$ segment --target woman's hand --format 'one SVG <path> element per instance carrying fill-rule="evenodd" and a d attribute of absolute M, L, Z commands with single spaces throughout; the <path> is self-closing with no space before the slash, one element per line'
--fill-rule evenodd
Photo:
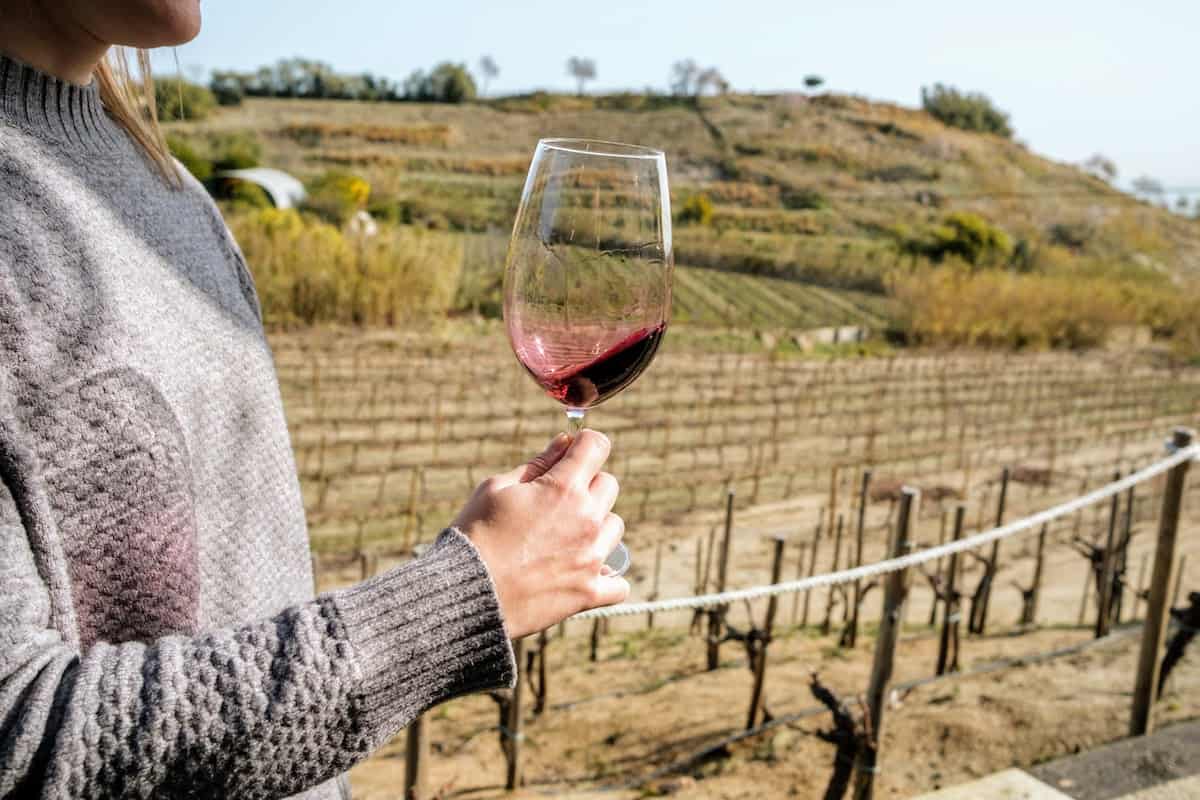
<path fill-rule="evenodd" d="M 624 522 L 611 511 L 620 489 L 614 476 L 600 471 L 610 452 L 609 439 L 597 432 L 586 429 L 573 439 L 560 433 L 538 457 L 512 471 L 489 478 L 478 487 L 453 524 L 466 534 L 479 551 L 495 584 L 508 635 L 516 639 L 548 627 L 582 610 L 622 602 L 631 590 L 625 578 L 613 576 L 603 562 L 623 536 Z"/>

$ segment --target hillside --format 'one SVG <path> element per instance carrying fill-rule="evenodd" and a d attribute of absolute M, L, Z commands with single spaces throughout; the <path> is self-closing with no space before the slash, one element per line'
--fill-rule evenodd
<path fill-rule="evenodd" d="M 923 312 L 912 299 L 933 293 L 928 278 L 899 285 L 888 277 L 926 266 L 1020 274 L 1034 295 L 1048 293 L 1035 280 L 1053 277 L 1053 292 L 1079 290 L 1078 281 L 1102 280 L 1121 289 L 1105 307 L 1090 310 L 1089 324 L 1148 322 L 1162 328 L 1163 299 L 1178 293 L 1174 283 L 1200 273 L 1200 224 L 1137 201 L 1073 166 L 1045 160 L 1015 141 L 949 128 L 922 111 L 842 96 L 729 96 L 699 101 L 622 95 L 593 98 L 533 96 L 459 105 L 252 99 L 197 123 L 175 123 L 171 130 L 201 148 L 230 134 L 251 134 L 261 143 L 262 161 L 311 181 L 336 169 L 362 178 L 370 184 L 369 207 L 377 217 L 458 234 L 473 234 L 465 249 L 492 253 L 504 246 L 533 146 L 540 136 L 582 136 L 660 146 L 668 153 L 675 209 L 699 194 L 712 202 L 711 220 L 675 226 L 676 262 L 685 267 L 766 276 L 863 294 L 844 296 L 846 303 L 812 303 L 830 315 L 761 311 L 771 305 L 792 307 L 775 285 L 685 271 L 679 285 L 679 318 L 708 324 L 804 327 L 817 323 L 864 322 L 883 312 L 919 329 Z M 461 278 L 471 289 L 467 307 L 493 308 L 497 276 L 489 260 L 480 268 L 466 259 Z M 1132 306 L 1130 296 L 1159 293 Z M 902 298 L 898 306 L 883 299 L 889 291 Z M 976 293 L 987 297 L 997 292 L 986 286 Z M 498 240 L 478 246 L 481 237 Z"/>

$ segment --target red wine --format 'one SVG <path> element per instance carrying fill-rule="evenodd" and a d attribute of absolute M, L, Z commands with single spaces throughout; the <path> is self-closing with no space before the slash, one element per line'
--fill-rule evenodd
<path fill-rule="evenodd" d="M 592 358 L 581 365 L 573 365 L 556 369 L 540 370 L 518 354 L 523 365 L 550 396 L 570 408 L 587 408 L 597 405 L 623 389 L 639 376 L 652 359 L 661 341 L 665 328 L 665 324 L 637 330 L 599 355 Z"/>

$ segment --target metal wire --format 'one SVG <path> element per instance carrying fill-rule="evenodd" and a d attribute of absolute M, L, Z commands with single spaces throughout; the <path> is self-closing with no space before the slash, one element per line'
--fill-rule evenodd
<path fill-rule="evenodd" d="M 699 609 L 853 582 L 912 567 L 956 553 L 968 551 L 990 543 L 1038 528 L 1042 525 L 1117 495 L 1182 463 L 1200 457 L 1200 442 L 1174 451 L 1167 457 L 1125 477 L 1079 497 L 1016 521 L 955 541 L 895 558 L 838 571 L 775 584 L 763 585 L 717 593 L 595 608 L 576 615 L 570 619 L 579 620 Z"/>

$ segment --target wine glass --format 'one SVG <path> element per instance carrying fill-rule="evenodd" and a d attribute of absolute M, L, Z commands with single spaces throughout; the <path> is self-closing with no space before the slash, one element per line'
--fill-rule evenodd
<path fill-rule="evenodd" d="M 504 285 L 504 315 L 510 343 L 520 363 L 546 393 L 565 407 L 568 433 L 574 436 L 582 427 L 585 414 L 632 383 L 654 358 L 669 319 L 673 266 L 670 205 L 664 152 L 639 146 L 584 139 L 542 139 L 536 147 L 521 198 L 506 261 Z M 605 561 L 618 576 L 628 570 L 630 555 L 622 544 Z"/>

